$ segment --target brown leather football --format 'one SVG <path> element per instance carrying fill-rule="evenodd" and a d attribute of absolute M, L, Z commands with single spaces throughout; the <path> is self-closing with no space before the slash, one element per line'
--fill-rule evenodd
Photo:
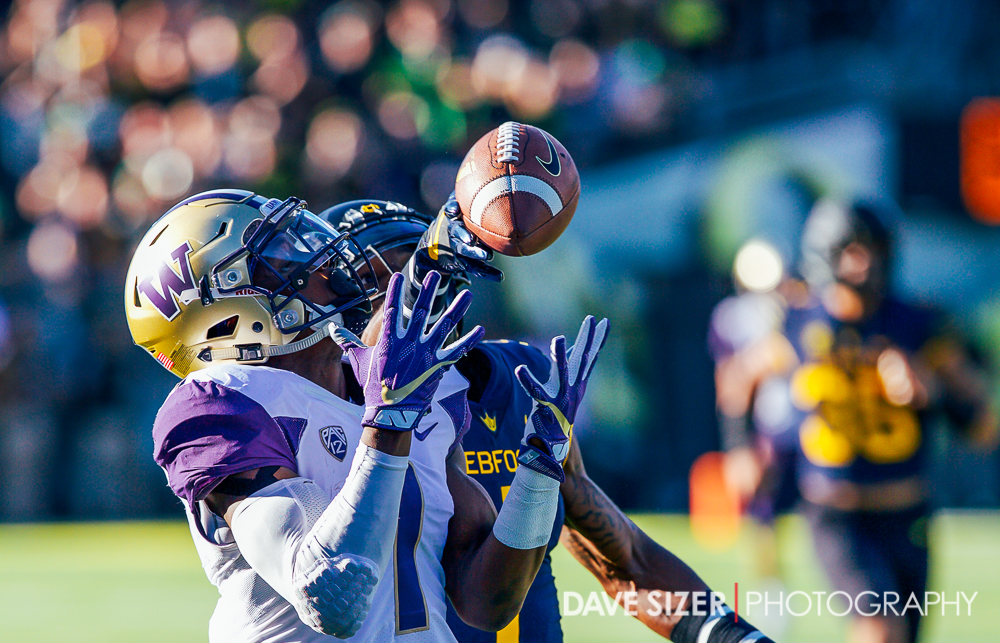
<path fill-rule="evenodd" d="M 535 254 L 552 244 L 568 226 L 575 211 L 580 193 L 580 180 L 574 161 L 561 143 L 548 133 L 534 126 L 511 122 L 507 122 L 482 137 L 468 152 L 459 169 L 456 180 L 456 195 L 466 227 L 487 246 L 505 255 L 520 256 Z"/>

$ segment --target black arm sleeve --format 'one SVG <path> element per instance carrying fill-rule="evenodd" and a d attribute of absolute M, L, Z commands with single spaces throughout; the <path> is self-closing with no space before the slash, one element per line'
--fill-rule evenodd
<path fill-rule="evenodd" d="M 732 610 L 726 607 L 727 613 L 721 615 L 717 614 L 696 616 L 692 615 L 683 616 L 674 627 L 671 638 L 674 643 L 698 643 L 700 634 L 704 630 L 710 632 L 707 643 L 775 643 L 750 624 L 741 618 L 734 618 Z"/>

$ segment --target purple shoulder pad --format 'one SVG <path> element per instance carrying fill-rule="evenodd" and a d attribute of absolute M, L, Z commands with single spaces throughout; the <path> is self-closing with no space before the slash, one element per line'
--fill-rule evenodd
<path fill-rule="evenodd" d="M 154 461 L 166 471 L 168 485 L 177 496 L 184 499 L 192 506 L 227 476 L 265 466 L 283 466 L 295 471 L 297 467 L 294 451 L 306 423 L 305 419 L 287 418 L 273 419 L 260 404 L 243 394 L 210 381 L 186 381 L 172 391 L 157 415 L 153 428 Z"/>

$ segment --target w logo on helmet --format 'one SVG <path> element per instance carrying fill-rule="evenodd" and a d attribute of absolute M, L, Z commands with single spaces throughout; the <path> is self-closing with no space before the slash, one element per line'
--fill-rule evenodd
<path fill-rule="evenodd" d="M 145 296 L 149 301 L 168 321 L 172 321 L 180 312 L 178 299 L 184 291 L 195 290 L 195 286 L 189 259 L 191 248 L 190 243 L 186 241 L 170 253 L 171 261 L 163 261 L 157 266 L 155 274 L 148 275 L 137 284 L 138 292 Z M 174 264 L 178 265 L 178 270 L 174 269 Z M 158 280 L 159 286 L 155 285 Z"/>

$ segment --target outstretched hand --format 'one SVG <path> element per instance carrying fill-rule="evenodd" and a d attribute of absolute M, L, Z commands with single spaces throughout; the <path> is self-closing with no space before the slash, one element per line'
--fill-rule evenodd
<path fill-rule="evenodd" d="M 366 408 L 362 424 L 374 428 L 402 431 L 412 430 L 424 414 L 429 411 L 433 397 L 445 367 L 457 361 L 476 345 L 485 332 L 481 326 L 477 326 L 455 342 L 445 345 L 448 336 L 468 310 L 472 297 L 469 291 L 462 292 L 428 331 L 425 327 L 441 275 L 433 270 L 425 278 L 407 324 L 404 319 L 402 307 L 403 276 L 397 273 L 391 277 L 387 291 L 381 333 L 375 346 L 367 346 L 355 335 L 342 327 L 331 325 L 330 335 L 347 354 L 364 392 Z"/>
<path fill-rule="evenodd" d="M 475 236 L 465 227 L 458 203 L 453 192 L 440 210 L 437 216 L 419 242 L 414 256 L 418 267 L 427 270 L 436 270 L 446 274 L 463 273 L 493 281 L 502 281 L 503 273 L 489 264 L 493 257 L 493 251 L 479 243 Z"/>
<path fill-rule="evenodd" d="M 572 347 L 567 352 L 565 336 L 558 336 L 552 340 L 550 350 L 551 370 L 546 384 L 541 384 L 524 364 L 515 368 L 515 374 L 521 386 L 534 401 L 532 412 L 529 416 L 519 460 L 521 464 L 561 482 L 565 480 L 563 466 L 570 449 L 576 412 L 583 397 L 594 365 L 607 336 L 608 319 L 597 322 L 593 316 L 587 316 Z"/>

